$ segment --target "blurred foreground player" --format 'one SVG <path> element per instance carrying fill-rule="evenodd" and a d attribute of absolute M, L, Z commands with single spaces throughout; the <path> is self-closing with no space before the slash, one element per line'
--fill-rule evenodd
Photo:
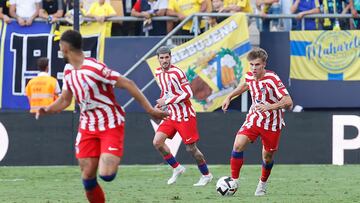
<path fill-rule="evenodd" d="M 105 65 L 92 58 L 85 58 L 82 49 L 82 37 L 78 31 L 68 30 L 62 34 L 60 41 L 60 48 L 63 54 L 64 58 L 68 63 L 65 67 L 64 72 L 64 83 L 61 96 L 51 105 L 45 108 L 40 108 L 37 114 L 37 118 L 44 114 L 60 112 L 70 105 L 72 97 L 75 96 L 76 100 L 80 107 L 81 112 L 80 117 L 79 129 L 75 144 L 76 154 L 80 167 L 84 186 L 88 201 L 96 203 L 105 202 L 104 194 L 96 178 L 97 171 L 99 171 L 99 177 L 105 181 L 111 181 L 115 178 L 120 161 L 123 154 L 124 120 L 125 113 L 121 106 L 116 102 L 114 94 L 114 86 L 120 88 L 126 89 L 143 107 L 150 115 L 157 119 L 162 119 L 168 114 L 153 107 L 132 81 L 122 76 L 117 72 L 110 69 Z"/>

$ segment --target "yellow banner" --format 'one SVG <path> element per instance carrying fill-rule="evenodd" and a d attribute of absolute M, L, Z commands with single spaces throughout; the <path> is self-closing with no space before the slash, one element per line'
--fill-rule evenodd
<path fill-rule="evenodd" d="M 245 72 L 249 69 L 246 57 L 247 52 L 251 49 L 248 30 L 247 17 L 242 13 L 236 13 L 219 24 L 197 37 L 183 44 L 172 49 L 172 63 L 183 70 L 186 74 L 194 94 L 192 101 L 193 106 L 197 112 L 210 112 L 220 107 L 226 95 L 232 91 L 238 84 L 242 78 Z M 160 66 L 156 56 L 146 60 L 154 75 L 155 69 Z"/>
<path fill-rule="evenodd" d="M 355 31 L 296 31 L 290 32 L 290 44 L 291 56 L 290 77 L 294 79 L 307 80 L 360 80 L 360 70 L 359 72 L 360 62 L 359 58 L 360 50 L 360 32 L 353 30 Z"/>

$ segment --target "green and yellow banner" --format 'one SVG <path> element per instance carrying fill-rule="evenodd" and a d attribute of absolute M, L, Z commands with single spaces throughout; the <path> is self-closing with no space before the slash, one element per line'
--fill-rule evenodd
<path fill-rule="evenodd" d="M 360 80 L 360 73 L 359 69 L 360 65 L 359 55 L 360 53 L 360 31 L 352 31 L 296 31 L 290 32 L 290 49 L 291 55 L 290 78 L 302 80 Z"/>
<path fill-rule="evenodd" d="M 245 14 L 237 13 L 222 22 L 204 33 L 185 43 L 172 49 L 172 63 L 183 70 L 186 74 L 194 94 L 192 101 L 193 106 L 197 112 L 210 112 L 220 107 L 227 94 L 236 88 L 248 68 L 248 63 L 246 59 L 246 55 L 251 48 L 248 29 L 247 18 Z M 156 68 L 160 66 L 156 55 L 146 61 L 153 73 Z"/>

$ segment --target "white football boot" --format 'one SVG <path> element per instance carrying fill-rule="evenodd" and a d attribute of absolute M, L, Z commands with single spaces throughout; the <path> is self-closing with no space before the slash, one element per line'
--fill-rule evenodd
<path fill-rule="evenodd" d="M 256 189 L 255 194 L 255 196 L 264 196 L 266 193 L 267 186 L 267 182 L 264 182 L 262 181 L 260 179 Z"/>
<path fill-rule="evenodd" d="M 233 179 L 237 185 L 237 189 L 240 185 L 239 177 L 238 179 L 234 179 L 233 177 Z"/>
<path fill-rule="evenodd" d="M 211 182 L 213 178 L 213 176 L 210 172 L 208 175 L 202 175 L 197 183 L 196 183 L 192 186 L 204 186 Z"/>
<path fill-rule="evenodd" d="M 170 179 L 168 179 L 167 184 L 169 184 L 170 185 L 175 183 L 178 177 L 184 173 L 186 169 L 186 168 L 181 165 L 178 165 L 177 167 L 173 169 L 173 173 Z"/>

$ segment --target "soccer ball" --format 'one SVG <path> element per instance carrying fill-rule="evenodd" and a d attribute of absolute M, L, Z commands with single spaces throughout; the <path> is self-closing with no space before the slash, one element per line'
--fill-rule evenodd
<path fill-rule="evenodd" d="M 216 190 L 220 195 L 225 196 L 230 196 L 234 195 L 237 190 L 238 186 L 235 180 L 230 177 L 224 176 L 225 177 L 221 177 L 217 182 L 216 186 Z"/>

